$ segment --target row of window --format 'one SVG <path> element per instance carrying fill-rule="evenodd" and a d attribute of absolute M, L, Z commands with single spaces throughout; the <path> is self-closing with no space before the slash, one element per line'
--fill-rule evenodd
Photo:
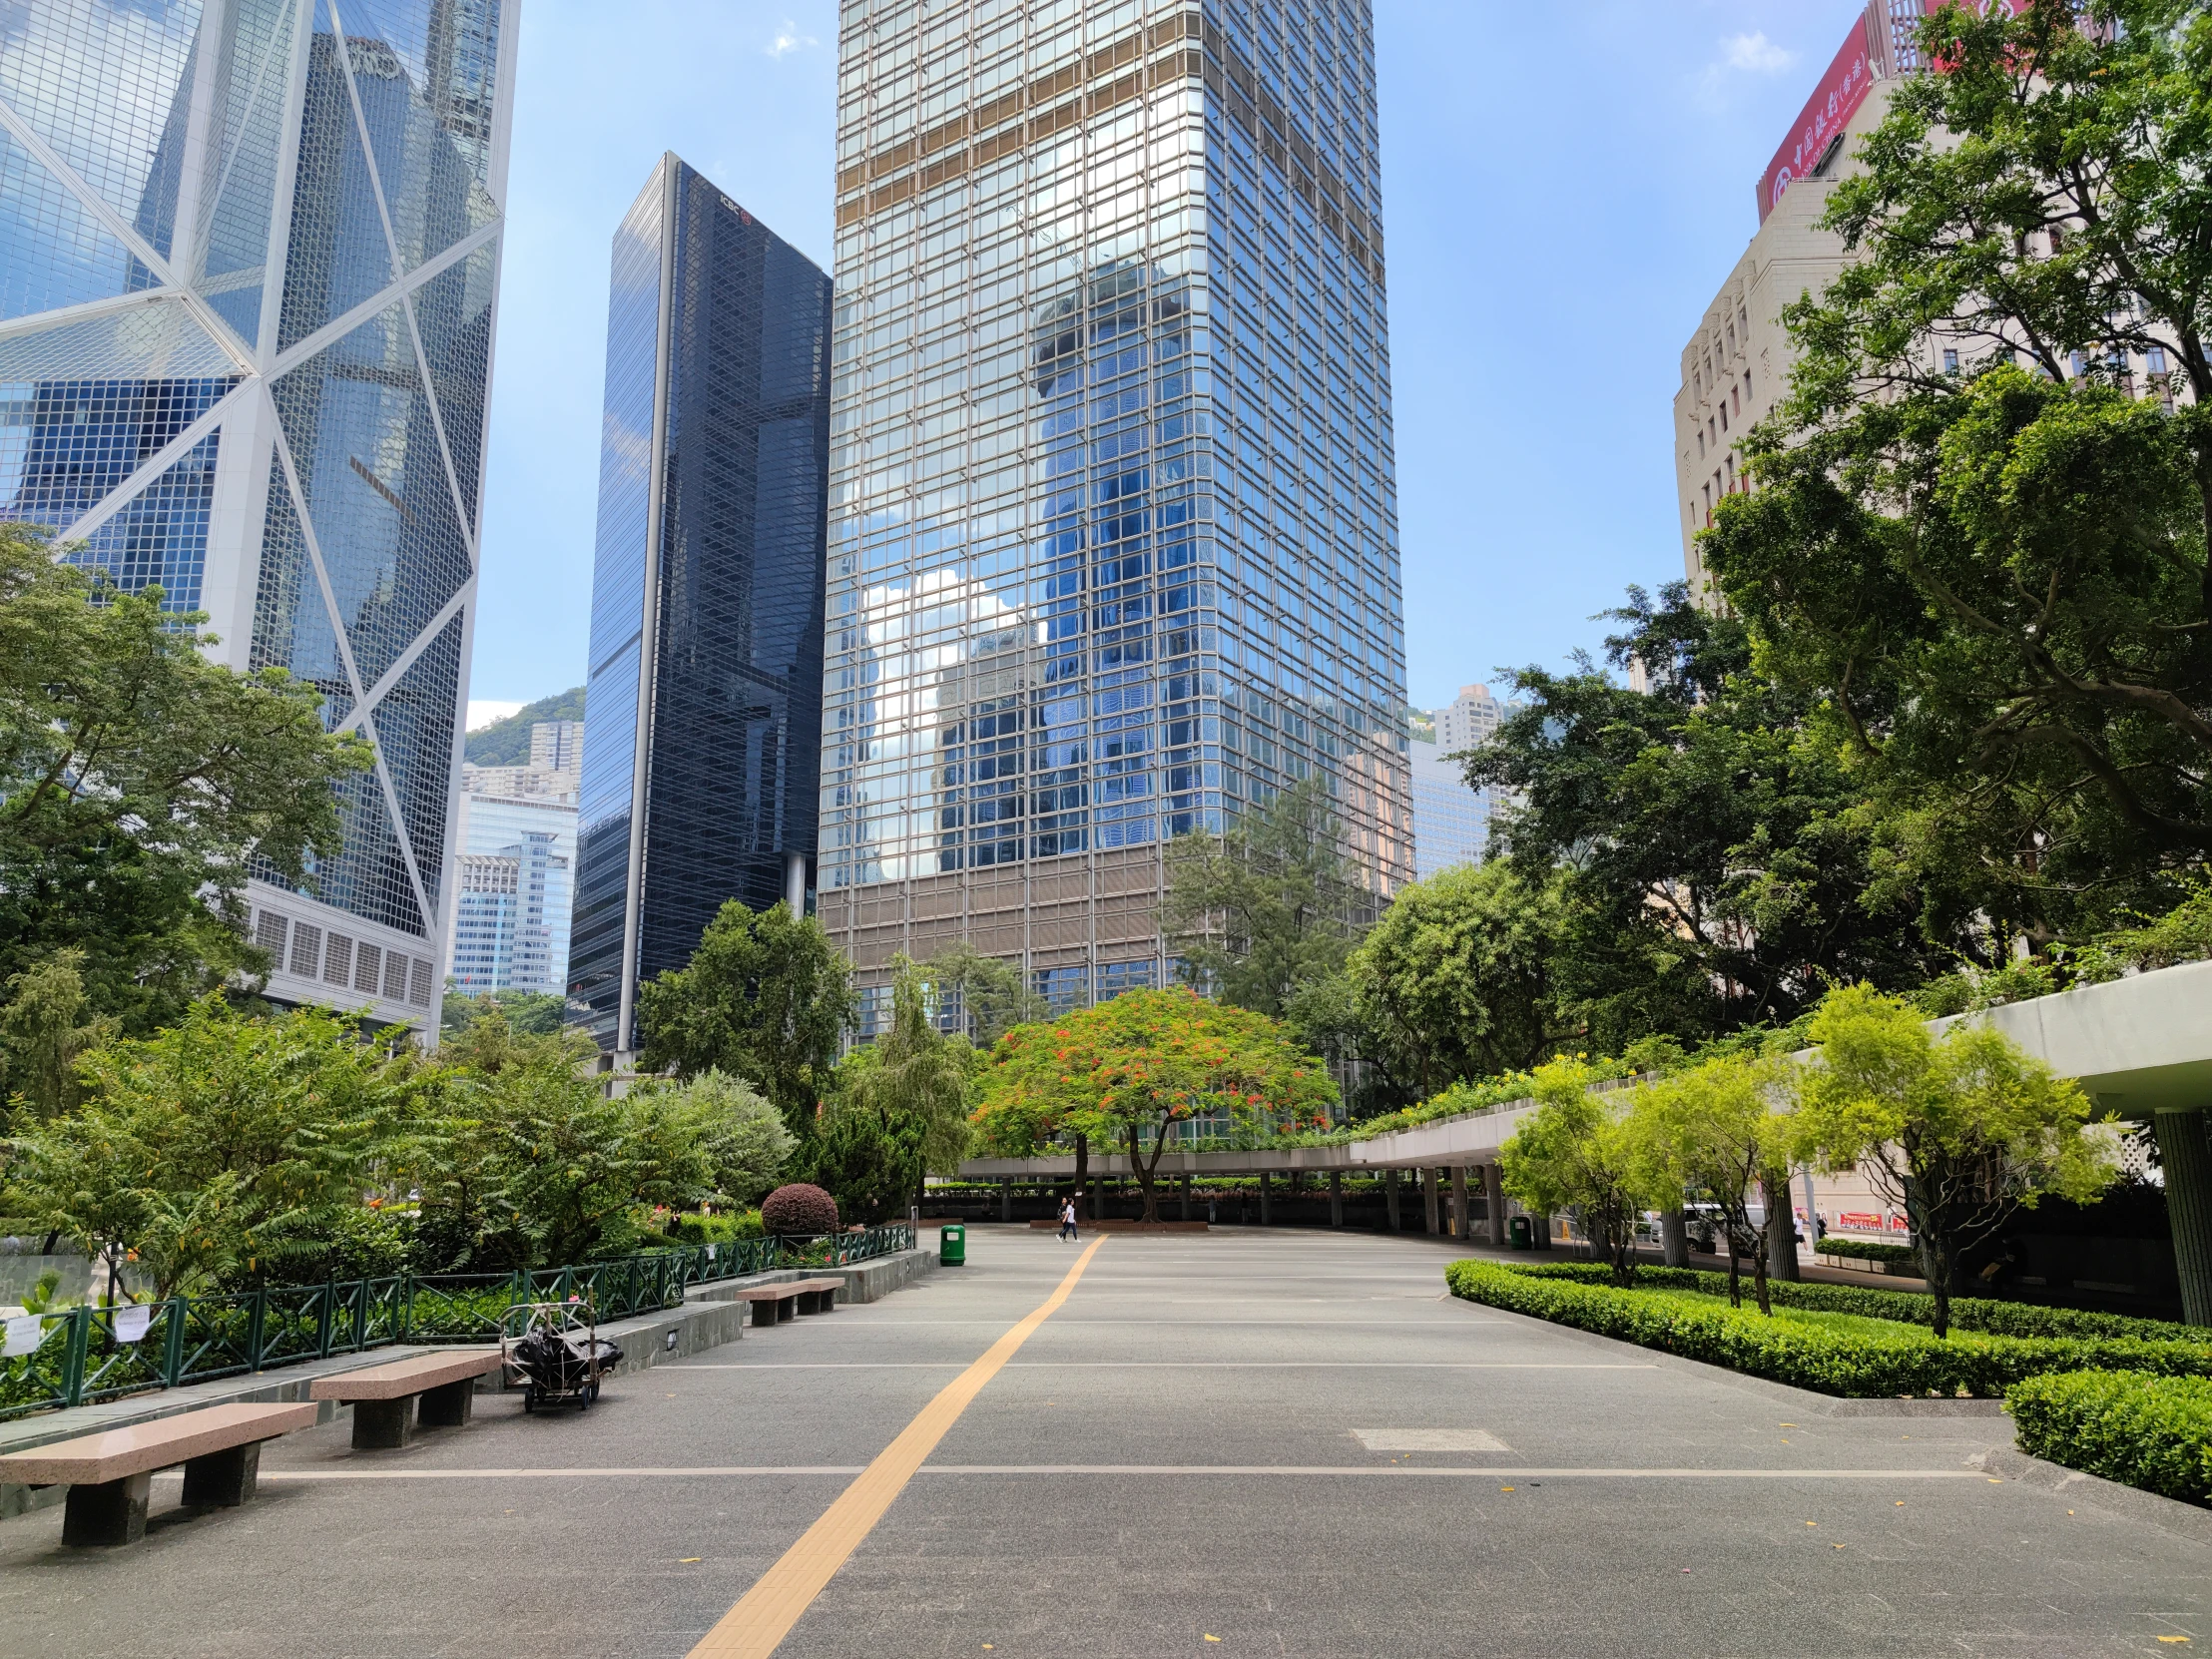
<path fill-rule="evenodd" d="M 271 954 L 273 969 L 332 987 L 378 997 L 387 1002 L 429 1006 L 435 965 L 429 959 L 390 949 L 262 907 L 256 911 L 253 920 L 255 944 Z"/>

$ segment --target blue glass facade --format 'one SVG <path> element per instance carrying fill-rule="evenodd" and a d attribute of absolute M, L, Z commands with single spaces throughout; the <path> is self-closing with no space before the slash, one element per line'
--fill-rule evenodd
<path fill-rule="evenodd" d="M 570 988 L 587 1026 L 608 1050 L 632 1049 L 636 983 L 688 960 L 708 922 L 731 897 L 763 910 L 806 883 L 816 837 L 829 426 L 830 278 L 673 155 L 664 159 L 617 233 L 613 250 L 602 461 Z"/>
<path fill-rule="evenodd" d="M 171 609 L 209 612 L 212 651 L 238 666 L 280 666 L 321 689 L 327 723 L 371 736 L 379 765 L 343 793 L 344 847 L 298 892 L 253 882 L 256 927 L 276 954 L 272 994 L 368 1002 L 375 1017 L 423 1019 L 433 1004 L 439 918 L 450 899 L 451 805 L 476 547 L 513 42 L 499 0 L 45 1 L 0 10 L 0 513 L 44 525 L 128 588 L 159 583 Z"/>
<path fill-rule="evenodd" d="M 836 270 L 838 281 L 822 809 L 822 916 L 872 983 L 898 950 L 923 958 L 956 939 L 1020 964 L 1055 1004 L 1078 1004 L 1170 974 L 1155 918 L 1167 837 L 1221 830 L 1292 784 L 1321 776 L 1378 901 L 1413 875 L 1371 15 L 1365 0 L 1021 9 L 996 1 L 847 0 L 842 13 Z"/>

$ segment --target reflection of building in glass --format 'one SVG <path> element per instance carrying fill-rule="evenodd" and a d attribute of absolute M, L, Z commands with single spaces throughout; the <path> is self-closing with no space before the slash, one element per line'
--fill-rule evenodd
<path fill-rule="evenodd" d="M 577 894 L 567 984 L 587 1026 L 607 1050 L 632 1050 L 637 982 L 686 961 L 724 901 L 805 906 L 816 839 L 829 420 L 830 285 L 827 276 L 672 154 L 665 157 L 615 235 L 588 690 L 591 738 L 583 759 Z"/>
<path fill-rule="evenodd" d="M 839 277 L 823 763 L 822 918 L 873 985 L 897 950 L 923 958 L 955 939 L 1020 964 L 1043 994 L 1066 1006 L 1159 980 L 1169 969 L 1155 919 L 1166 837 L 1221 830 L 1295 782 L 1323 775 L 1378 899 L 1412 876 L 1370 12 L 1365 0 L 1294 0 L 1254 21 L 1239 3 L 1136 25 L 1123 7 L 1074 29 L 977 1 L 880 0 L 843 26 L 836 259 Z"/>
<path fill-rule="evenodd" d="M 99 0 L 53 0 L 0 17 L 0 514 L 45 524 L 131 588 L 159 582 L 171 607 L 209 611 L 216 654 L 239 666 L 280 666 L 321 689 L 328 723 L 372 738 L 379 766 L 343 790 L 344 850 L 313 873 L 312 894 L 251 883 L 257 939 L 274 953 L 273 997 L 365 1006 L 376 1020 L 435 1021 L 437 937 L 450 900 L 451 797 L 473 582 L 514 35 L 497 0 L 348 0 L 342 34 L 313 0 L 119 6 Z"/>
<path fill-rule="evenodd" d="M 1480 862 L 1485 853 L 1490 814 L 1489 792 L 1472 790 L 1466 785 L 1462 765 L 1444 758 L 1448 751 L 1438 744 L 1416 740 L 1410 747 L 1411 792 L 1416 875 L 1423 880 L 1453 865 Z"/>

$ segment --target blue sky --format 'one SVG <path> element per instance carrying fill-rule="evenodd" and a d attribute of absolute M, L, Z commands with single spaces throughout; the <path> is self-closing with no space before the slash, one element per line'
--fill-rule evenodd
<path fill-rule="evenodd" d="M 1499 0 L 1376 0 L 1400 514 L 1411 701 L 1430 707 L 1501 668 L 1560 661 L 1607 630 L 1588 619 L 1630 584 L 1681 576 L 1668 423 L 1682 345 L 1755 228 L 1754 181 L 1863 6 L 1863 0 L 1618 0 L 1508 5 Z M 472 700 L 525 702 L 584 679 L 610 236 L 662 151 L 673 149 L 827 269 L 830 253 L 835 7 L 825 0 L 531 0 L 524 6 Z"/>

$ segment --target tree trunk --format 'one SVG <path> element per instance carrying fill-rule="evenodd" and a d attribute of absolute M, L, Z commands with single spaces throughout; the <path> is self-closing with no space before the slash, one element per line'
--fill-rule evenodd
<path fill-rule="evenodd" d="M 1132 1125 L 1128 1133 L 1128 1148 L 1132 1167 L 1138 1177 L 1143 1197 L 1142 1222 L 1149 1224 L 1159 1222 L 1155 1175 L 1157 1164 L 1167 1144 L 1168 1128 L 1164 1123 L 1159 1127 L 1150 1162 L 1142 1157 L 1141 1127 Z"/>
<path fill-rule="evenodd" d="M 1670 1268 L 1686 1268 L 1690 1265 L 1685 1211 L 1678 1207 L 1662 1212 L 1661 1220 L 1662 1256 L 1664 1265 Z"/>
<path fill-rule="evenodd" d="M 1739 1240 L 1737 1231 L 1732 1219 L 1723 1217 L 1723 1225 L 1727 1240 L 1728 1256 L 1728 1281 L 1729 1297 L 1732 1308 L 1741 1309 L 1741 1286 L 1739 1260 Z"/>
<path fill-rule="evenodd" d="M 1769 1283 L 1769 1239 L 1777 1221 L 1770 1204 L 1766 1222 L 1755 1242 L 1754 1269 L 1754 1283 L 1756 1302 L 1763 1316 L 1772 1317 Z"/>
<path fill-rule="evenodd" d="M 1079 1221 L 1088 1222 L 1091 1218 L 1088 1213 L 1087 1193 L 1088 1146 L 1087 1136 L 1079 1134 L 1075 1138 L 1075 1200 Z"/>
<path fill-rule="evenodd" d="M 1767 1263 L 1769 1274 L 1775 1279 L 1794 1282 L 1801 1279 L 1788 1172 L 1778 1171 L 1763 1179 L 1769 1216 Z"/>

